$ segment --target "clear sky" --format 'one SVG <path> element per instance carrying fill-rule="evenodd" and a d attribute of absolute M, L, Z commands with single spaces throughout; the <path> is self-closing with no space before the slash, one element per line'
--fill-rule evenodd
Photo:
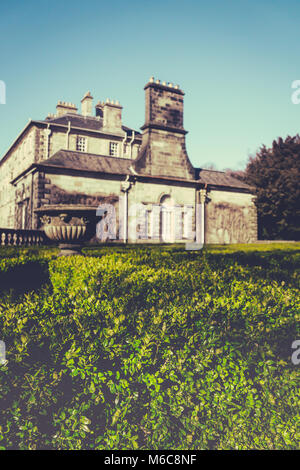
<path fill-rule="evenodd" d="M 0 3 L 0 79 L 6 83 L 6 105 L 0 104 L 0 155 L 2 156 L 29 119 L 44 119 L 49 112 L 54 113 L 58 99 L 79 105 L 84 92 L 90 90 L 95 100 L 118 99 L 123 106 L 123 124 L 138 129 L 144 124 L 144 86 L 150 76 L 178 84 L 185 92 L 184 124 L 187 131 L 187 149 L 192 162 L 196 167 L 211 162 L 219 169 L 227 168 L 240 169 L 244 168 L 250 154 L 254 154 L 262 144 L 270 145 L 278 136 L 294 135 L 300 131 L 300 105 L 291 104 L 292 82 L 300 78 L 299 48 L 300 40 L 300 0 L 153 0 L 145 2 L 130 0 L 125 1 L 79 0 L 12 0 Z"/>

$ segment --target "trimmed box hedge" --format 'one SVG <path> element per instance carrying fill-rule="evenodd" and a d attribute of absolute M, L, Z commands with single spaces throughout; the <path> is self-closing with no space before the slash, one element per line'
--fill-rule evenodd
<path fill-rule="evenodd" d="M 287 249 L 273 250 L 254 247 L 238 252 L 233 247 L 208 249 L 201 252 L 187 252 L 181 247 L 118 247 L 86 248 L 87 257 L 57 258 L 54 250 L 26 254 L 0 260 L 0 277 L 20 268 L 24 280 L 32 275 L 32 269 L 41 269 L 45 278 L 27 286 L 27 293 L 3 288 L 0 300 L 0 339 L 6 342 L 7 363 L 0 367 L 0 447 L 7 449 L 288 449 L 299 448 L 299 368 L 291 363 L 291 344 L 299 335 L 299 246 Z"/>

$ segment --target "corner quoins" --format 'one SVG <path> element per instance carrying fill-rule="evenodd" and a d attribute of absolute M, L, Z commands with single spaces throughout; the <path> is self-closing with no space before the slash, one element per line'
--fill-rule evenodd
<path fill-rule="evenodd" d="M 37 180 L 34 185 L 35 187 L 35 207 L 39 207 L 41 205 L 50 203 L 51 186 L 51 182 L 49 178 L 46 178 L 44 173 L 40 172 Z"/>
<path fill-rule="evenodd" d="M 41 160 L 41 157 L 43 157 L 44 147 L 44 137 L 40 129 L 36 129 L 35 136 L 35 153 L 34 158 L 35 162 L 37 162 Z"/>

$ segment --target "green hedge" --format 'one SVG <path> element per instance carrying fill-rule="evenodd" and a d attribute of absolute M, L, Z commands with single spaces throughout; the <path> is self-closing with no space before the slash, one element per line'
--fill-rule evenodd
<path fill-rule="evenodd" d="M 0 338 L 6 342 L 8 363 L 0 367 L 0 447 L 7 449 L 293 449 L 299 448 L 299 368 L 291 363 L 291 344 L 299 335 L 299 251 L 219 253 L 215 252 L 187 252 L 180 248 L 115 247 L 99 249 L 86 248 L 87 252 L 96 256 L 46 259 L 48 280 L 37 292 L 32 291 L 12 299 L 3 294 L 0 304 Z"/>

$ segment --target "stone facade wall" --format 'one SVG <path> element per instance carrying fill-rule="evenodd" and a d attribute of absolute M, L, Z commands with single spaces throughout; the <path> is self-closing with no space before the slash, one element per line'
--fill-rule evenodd
<path fill-rule="evenodd" d="M 47 183 L 45 187 L 49 192 L 47 196 L 49 203 L 57 203 L 57 190 L 60 189 L 67 192 L 71 195 L 76 195 L 77 193 L 84 194 L 91 197 L 97 194 L 112 195 L 120 195 L 120 185 L 121 179 L 117 180 L 113 180 L 112 178 L 98 178 L 57 174 L 53 174 L 47 173 Z"/>
<path fill-rule="evenodd" d="M 148 229 L 144 227 L 139 231 L 142 233 L 147 233 L 147 242 L 159 242 L 163 241 L 176 242 L 182 242 L 193 241 L 193 235 L 192 234 L 195 230 L 195 187 L 183 185 L 185 184 L 167 182 L 163 183 L 158 183 L 139 181 L 135 181 L 132 185 L 128 197 L 128 238 L 129 242 L 134 242 L 145 241 L 142 236 L 138 234 L 137 226 L 142 225 L 146 210 L 148 213 L 148 217 L 153 219 L 149 221 L 153 226 L 150 233 Z M 170 237 L 164 241 L 162 238 L 162 224 L 163 212 L 166 210 L 171 212 L 170 231 Z M 190 216 L 189 220 L 190 226 L 188 237 L 184 237 L 182 228 L 183 220 L 186 211 L 189 211 Z M 134 209 L 136 205 L 137 210 Z"/>
<path fill-rule="evenodd" d="M 69 135 L 67 135 L 67 129 L 59 130 L 51 129 L 51 132 L 49 142 L 49 157 L 44 156 L 44 158 L 48 158 L 57 152 L 62 149 L 76 151 L 77 149 L 77 137 L 86 137 L 86 152 L 98 155 L 109 155 L 110 149 L 110 142 L 114 142 L 118 144 L 118 154 L 115 156 L 122 158 L 131 158 L 133 159 L 137 157 L 139 148 L 139 143 L 135 142 L 132 146 L 132 149 L 130 153 L 129 142 L 130 138 L 127 139 L 127 153 L 123 153 L 123 146 L 124 132 L 118 137 L 115 135 L 110 136 L 102 135 L 93 135 L 87 131 L 83 130 L 77 130 L 71 129 Z M 47 135 L 47 131 L 45 128 L 45 136 Z"/>
<path fill-rule="evenodd" d="M 174 184 L 131 180 L 128 196 L 120 189 L 126 177 L 115 178 L 109 177 L 98 178 L 66 175 L 67 174 L 41 173 L 36 174 L 35 189 L 36 200 L 38 205 L 67 203 L 76 204 L 83 204 L 94 206 L 101 204 L 113 204 L 116 221 L 115 235 L 118 239 L 124 240 L 124 210 L 125 198 L 128 197 L 127 209 L 128 219 L 128 226 L 127 233 L 129 242 L 159 242 L 163 241 L 184 242 L 193 240 L 192 232 L 195 231 L 195 188 L 191 186 L 186 186 L 179 184 Z M 161 240 L 162 206 L 168 210 L 163 201 L 168 197 L 172 203 L 170 210 L 172 214 L 170 227 L 171 235 L 169 240 Z M 189 211 L 189 220 L 190 226 L 189 237 L 182 234 L 178 237 L 178 225 L 182 224 L 185 210 Z M 146 239 L 144 235 L 145 231 L 138 228 L 146 223 L 146 213 L 153 218 L 152 222 L 156 227 L 151 236 L 147 231 Z M 41 228 L 37 221 L 34 228 Z"/>
<path fill-rule="evenodd" d="M 11 209 L 12 214 L 8 222 L 9 224 L 8 228 L 33 230 L 38 228 L 37 216 L 35 215 L 34 210 L 43 204 L 47 204 L 49 201 L 47 197 L 48 189 L 47 191 L 46 184 L 50 182 L 45 176 L 44 172 L 32 172 L 27 174 L 17 182 L 15 186 L 9 185 L 13 188 L 14 194 L 10 206 L 6 206 L 5 209 Z"/>
<path fill-rule="evenodd" d="M 114 180 L 111 178 L 99 178 L 75 176 L 63 174 L 47 173 L 38 179 L 42 188 L 40 196 L 40 205 L 49 204 L 83 204 L 89 206 L 98 206 L 101 204 L 109 204 L 115 207 L 116 219 L 117 226 L 116 229 L 118 234 L 119 226 L 119 197 L 121 193 L 120 189 L 121 185 L 121 179 Z M 40 224 L 37 221 L 37 228 L 40 228 Z"/>
<path fill-rule="evenodd" d="M 104 201 L 114 205 L 116 218 L 116 236 L 123 240 L 124 234 L 124 210 L 125 198 L 128 197 L 128 242 L 161 242 L 161 228 L 162 211 L 159 207 L 168 197 L 173 207 L 182 208 L 172 216 L 170 242 L 182 242 L 193 241 L 196 228 L 195 223 L 195 210 L 196 192 L 195 186 L 177 182 L 163 181 L 154 181 L 150 179 L 131 181 L 127 197 L 121 190 L 121 185 L 125 178 L 108 176 L 100 178 L 64 174 L 46 173 L 40 171 L 26 175 L 17 182 L 16 186 L 10 185 L 10 191 L 2 192 L 0 201 L 1 225 L 8 228 L 25 229 L 37 229 L 41 227 L 33 210 L 45 204 L 73 203 L 78 204 L 96 205 Z M 211 190 L 207 194 L 207 201 L 205 205 L 205 243 L 247 243 L 257 241 L 257 228 L 256 209 L 251 194 L 228 191 Z M 192 237 L 184 237 L 182 228 L 180 238 L 175 225 L 183 224 L 184 211 L 189 211 Z M 151 237 L 146 229 L 146 212 L 148 217 L 154 218 L 152 222 L 157 226 Z M 147 232 L 146 240 L 142 234 Z M 180 220 L 175 218 L 180 214 Z M 134 210 L 138 206 L 138 213 Z M 10 165 L 7 165 L 6 173 Z"/>
<path fill-rule="evenodd" d="M 62 131 L 54 127 L 49 129 L 35 125 L 32 125 L 15 145 L 0 165 L 0 224 L 1 228 L 18 228 L 35 229 L 37 224 L 35 216 L 23 216 L 23 220 L 26 220 L 26 227 L 21 227 L 22 211 L 26 210 L 26 214 L 32 207 L 36 208 L 45 202 L 44 198 L 48 188 L 43 186 L 45 183 L 41 174 L 34 176 L 34 188 L 33 193 L 30 192 L 30 196 L 24 196 L 24 202 L 20 202 L 20 194 L 24 194 L 24 185 L 26 194 L 28 194 L 31 178 L 18 181 L 14 187 L 10 182 L 34 163 L 40 162 L 48 158 L 61 149 L 76 150 L 77 136 L 82 136 L 87 138 L 87 152 L 102 155 L 109 155 L 109 142 L 118 142 L 119 146 L 119 157 L 136 159 L 139 148 L 139 143 L 135 142 L 130 150 L 129 143 L 130 137 L 127 143 L 127 153 L 123 154 L 122 147 L 123 136 L 117 139 L 115 136 L 110 137 L 102 135 L 96 136 L 86 131 L 71 131 L 68 137 L 65 129 Z M 32 202 L 27 199 L 32 197 L 34 198 Z M 22 204 L 27 207 L 22 209 Z"/>
<path fill-rule="evenodd" d="M 34 126 L 29 128 L 22 138 L 9 152 L 6 159 L 1 163 L 0 161 L 0 179 L 1 183 L 0 190 L 0 222 L 1 228 L 21 228 L 16 226 L 16 222 L 19 217 L 18 212 L 18 207 L 16 202 L 17 188 L 9 183 L 18 175 L 36 161 L 40 143 L 39 140 L 39 130 Z M 22 184 L 26 186 L 29 184 L 23 181 Z"/>
<path fill-rule="evenodd" d="M 244 193 L 225 191 L 213 190 L 208 193 L 208 201 L 205 206 L 205 243 L 250 243 L 257 241 L 257 215 L 253 195 Z"/>

